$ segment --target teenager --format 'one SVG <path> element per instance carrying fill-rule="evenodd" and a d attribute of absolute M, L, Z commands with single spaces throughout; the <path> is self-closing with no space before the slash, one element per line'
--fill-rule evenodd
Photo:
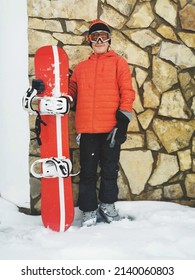
<path fill-rule="evenodd" d="M 98 211 L 107 223 L 121 219 L 120 218 L 114 204 L 117 200 L 118 192 L 117 177 L 118 179 L 118 166 L 120 154 L 120 145 L 125 142 L 128 125 L 131 120 L 132 114 L 132 107 L 135 96 L 135 93 L 132 87 L 132 80 L 128 64 L 124 58 L 118 55 L 112 50 L 110 50 L 111 40 L 111 32 L 109 26 L 104 22 L 100 20 L 94 20 L 89 29 L 87 39 L 93 51 L 87 60 L 80 62 L 75 68 L 71 77 L 69 85 L 69 94 L 73 97 L 76 107 L 75 123 L 77 132 L 80 136 L 80 163 L 81 169 L 80 173 L 79 194 L 78 203 L 79 209 L 83 211 L 83 220 L 82 224 L 89 226 L 96 224 Z M 99 195 L 98 199 L 96 194 L 97 172 L 98 164 L 101 169 L 100 175 L 101 177 Z"/>

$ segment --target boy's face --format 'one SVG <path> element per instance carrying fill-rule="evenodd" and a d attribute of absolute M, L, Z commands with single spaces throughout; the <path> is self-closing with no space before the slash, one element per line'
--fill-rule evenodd
<path fill-rule="evenodd" d="M 98 54 L 102 54 L 107 52 L 108 51 L 109 43 L 107 42 L 103 43 L 99 41 L 100 42 L 94 43 L 92 43 L 92 48 L 94 52 L 94 53 Z"/>

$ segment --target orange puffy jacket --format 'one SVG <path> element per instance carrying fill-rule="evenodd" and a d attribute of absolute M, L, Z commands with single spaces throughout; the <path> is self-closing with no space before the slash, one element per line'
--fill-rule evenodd
<path fill-rule="evenodd" d="M 93 54 L 86 60 L 80 63 L 76 66 L 69 83 L 69 93 L 73 98 L 76 103 L 76 113 L 75 120 L 77 133 L 106 133 L 111 131 L 116 124 L 116 112 L 118 109 L 130 112 L 132 111 L 132 105 L 136 94 L 132 88 L 132 80 L 128 64 L 125 59 L 119 56 L 114 51 L 110 51 L 104 54 Z"/>

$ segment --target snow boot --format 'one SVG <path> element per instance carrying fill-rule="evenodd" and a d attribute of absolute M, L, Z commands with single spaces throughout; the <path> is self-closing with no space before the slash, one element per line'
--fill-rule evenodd
<path fill-rule="evenodd" d="M 97 220 L 97 210 L 93 210 L 95 211 L 83 212 L 83 217 L 82 226 L 92 226 L 96 224 Z"/>
<path fill-rule="evenodd" d="M 113 221 L 119 221 L 120 219 L 120 217 L 115 207 L 115 204 L 114 203 L 110 204 L 104 203 L 100 203 L 99 207 L 99 211 L 100 215 L 104 218 L 107 223 L 111 223 Z"/>

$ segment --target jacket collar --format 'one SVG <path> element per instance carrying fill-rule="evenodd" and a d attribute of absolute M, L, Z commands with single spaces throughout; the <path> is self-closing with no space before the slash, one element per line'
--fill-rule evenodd
<path fill-rule="evenodd" d="M 116 56 L 116 53 L 112 50 L 110 51 L 109 51 L 103 54 L 94 54 L 94 53 L 89 56 L 89 59 L 93 59 L 94 60 L 101 57 L 101 58 L 112 57 Z"/>

